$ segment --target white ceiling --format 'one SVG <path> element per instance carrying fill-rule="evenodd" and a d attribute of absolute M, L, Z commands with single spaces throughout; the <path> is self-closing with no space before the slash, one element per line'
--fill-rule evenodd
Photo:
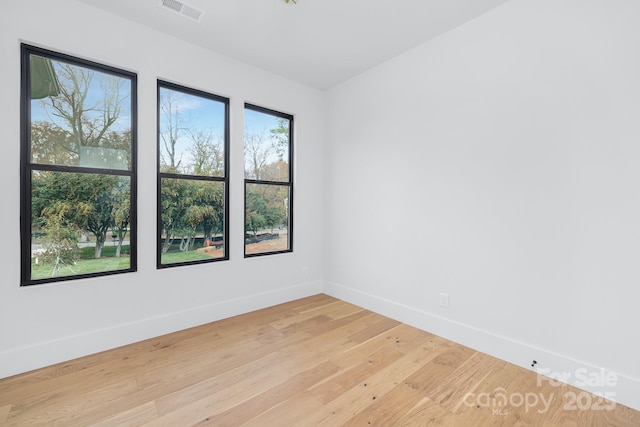
<path fill-rule="evenodd" d="M 509 0 L 297 0 L 296 4 L 282 0 L 179 0 L 184 4 L 203 12 L 199 22 L 161 6 L 162 0 L 80 0 L 80 1 L 200 46 L 322 90 L 328 89 L 374 66 L 415 47 L 480 15 Z"/>

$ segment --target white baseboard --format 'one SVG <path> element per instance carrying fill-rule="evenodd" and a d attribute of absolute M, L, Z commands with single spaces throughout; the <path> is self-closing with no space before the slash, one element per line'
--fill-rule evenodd
<path fill-rule="evenodd" d="M 176 312 L 80 334 L 0 352 L 0 379 L 114 348 L 211 322 L 305 297 L 322 293 L 322 281 L 315 281 L 289 287 L 201 306 L 182 311 Z"/>
<path fill-rule="evenodd" d="M 541 380 L 548 380 L 547 377 L 560 378 L 564 375 L 565 382 L 590 393 L 607 393 L 616 402 L 640 411 L 640 380 L 616 372 L 608 368 L 596 366 L 539 348 L 465 324 L 370 294 L 331 282 L 325 282 L 323 290 L 326 294 L 418 328 L 524 368 L 540 373 Z M 603 378 L 613 374 L 607 386 L 603 380 L 602 386 L 590 386 L 584 378 L 601 373 Z M 537 363 L 534 368 L 530 367 L 534 359 Z"/>

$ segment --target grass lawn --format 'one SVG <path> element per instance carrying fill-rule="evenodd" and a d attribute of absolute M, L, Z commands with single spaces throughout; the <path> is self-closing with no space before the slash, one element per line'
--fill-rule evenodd
<path fill-rule="evenodd" d="M 129 250 L 129 245 L 122 246 L 122 257 L 115 258 L 116 246 L 104 246 L 101 253 L 102 257 L 98 259 L 94 259 L 95 247 L 86 247 L 79 250 L 79 258 L 74 265 L 65 265 L 61 266 L 58 276 L 65 276 L 126 269 L 130 267 Z M 53 264 L 36 264 L 32 260 L 32 269 L 31 273 L 32 279 L 40 279 L 52 277 Z"/>
<path fill-rule="evenodd" d="M 207 259 L 211 259 L 211 256 L 201 252 L 193 251 L 184 252 L 180 251 L 181 252 L 169 252 L 162 254 L 161 260 L 162 264 L 167 264 L 180 263 Z"/>
<path fill-rule="evenodd" d="M 95 247 L 85 247 L 80 249 L 79 254 L 79 258 L 74 265 L 65 265 L 61 266 L 58 276 L 67 276 L 74 275 L 126 269 L 130 267 L 129 250 L 129 245 L 122 246 L 122 257 L 115 258 L 116 246 L 111 246 L 105 245 L 102 250 L 100 259 L 94 259 Z M 193 261 L 204 260 L 223 256 L 223 250 L 211 248 L 210 251 L 203 250 L 183 252 L 181 251 L 169 252 L 162 255 L 162 264 L 176 264 Z M 31 273 L 32 279 L 40 279 L 52 277 L 53 264 L 36 264 L 32 260 L 32 269 Z"/>
<path fill-rule="evenodd" d="M 73 265 L 63 265 L 60 269 L 58 276 L 64 276 L 117 270 L 130 268 L 130 261 L 128 256 L 123 256 L 119 258 L 113 257 L 103 257 L 99 259 L 80 259 Z M 53 264 L 39 265 L 32 264 L 32 279 L 39 279 L 52 277 Z"/>

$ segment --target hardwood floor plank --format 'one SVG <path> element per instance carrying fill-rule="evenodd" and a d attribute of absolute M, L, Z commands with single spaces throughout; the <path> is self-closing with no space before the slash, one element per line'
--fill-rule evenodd
<path fill-rule="evenodd" d="M 67 371 L 63 376 L 52 376 L 40 382 L 34 382 L 30 381 L 23 384 L 18 383 L 14 384 L 12 388 L 4 390 L 0 395 L 0 404 L 20 401 L 24 403 L 38 399 L 42 396 L 45 398 L 60 394 L 62 389 L 70 384 L 82 384 L 85 389 L 90 390 L 95 387 L 99 387 L 105 383 L 112 381 L 118 381 L 120 377 L 130 377 L 129 370 L 113 366 L 94 365 L 78 371 Z"/>
<path fill-rule="evenodd" d="M 305 355 L 321 355 L 326 358 L 337 352 L 346 351 L 352 347 L 353 343 L 348 339 L 348 335 L 366 328 L 376 320 L 376 315 L 368 315 L 364 316 L 358 313 L 348 317 L 330 321 L 322 325 L 317 325 L 310 328 L 312 331 L 311 336 L 303 341 L 297 341 L 290 344 L 281 351 L 284 355 L 292 358 L 305 357 Z"/>
<path fill-rule="evenodd" d="M 8 404 L 10 405 L 0 406 L 0 425 L 3 425 L 7 419 L 9 413 L 12 405 Z"/>
<path fill-rule="evenodd" d="M 141 388 L 156 387 L 161 384 L 173 384 L 177 389 L 198 381 L 204 371 L 209 376 L 214 376 L 234 369 L 275 351 L 289 341 L 301 339 L 295 336 L 283 337 L 278 333 L 272 341 L 263 344 L 254 336 L 230 345 L 222 344 L 212 348 L 208 346 L 199 347 L 197 351 L 190 351 L 177 357 L 169 357 L 141 372 L 137 377 Z"/>
<path fill-rule="evenodd" d="M 494 369 L 499 369 L 503 362 L 484 354 L 475 352 L 467 361 L 445 378 L 438 384 L 431 394 L 430 399 L 454 412 L 463 404 L 465 396 L 469 393 L 473 393 L 489 375 L 491 375 Z"/>
<path fill-rule="evenodd" d="M 274 328 L 279 329 L 289 326 L 298 322 L 313 318 L 321 315 L 334 320 L 349 316 L 362 311 L 362 308 L 348 304 L 343 304 L 339 301 L 334 301 L 329 303 L 312 307 L 301 311 L 295 316 L 283 318 L 271 323 Z"/>
<path fill-rule="evenodd" d="M 369 376 L 360 383 L 326 403 L 325 405 L 332 415 L 326 418 L 323 414 L 310 414 L 311 424 L 331 426 L 342 425 L 377 399 L 381 397 L 403 381 L 409 376 L 418 370 L 426 363 L 432 360 L 440 354 L 437 349 L 421 347 L 404 355 L 399 359 Z"/>
<path fill-rule="evenodd" d="M 384 318 L 379 321 L 371 325 L 362 330 L 352 334 L 347 337 L 350 341 L 360 344 L 374 338 L 379 335 L 384 333 L 397 326 L 401 323 L 392 319 Z"/>
<path fill-rule="evenodd" d="M 158 411 L 161 416 L 177 411 L 185 406 L 185 402 L 190 403 L 200 401 L 214 395 L 223 394 L 231 396 L 239 384 L 250 386 L 252 382 L 259 382 L 263 379 L 267 380 L 279 369 L 278 365 L 281 359 L 279 353 L 271 353 L 266 356 L 229 370 L 210 376 L 202 376 L 198 379 L 192 379 L 186 387 L 179 388 L 163 395 L 155 400 Z M 278 381 L 280 378 L 273 378 L 272 381 Z"/>
<path fill-rule="evenodd" d="M 113 399 L 118 399 L 124 396 L 134 394 L 137 390 L 137 385 L 134 377 L 128 377 L 124 379 L 120 379 L 99 387 L 87 389 L 81 384 L 70 384 L 66 387 L 61 389 L 51 396 L 43 396 L 21 402 L 13 405 L 6 421 L 8 426 L 44 425 L 50 423 L 62 425 L 69 424 L 71 419 L 76 415 L 85 411 L 90 411 L 103 405 Z"/>
<path fill-rule="evenodd" d="M 540 381 L 535 373 L 326 295 L 316 295 L 159 337 L 8 378 L 0 380 L 0 425 L 5 426 L 178 426 L 331 426 L 351 425 L 408 426 L 587 426 L 640 427 L 640 412 L 604 401 L 597 407 L 571 408 L 571 392 L 595 404 L 600 398 L 565 384 L 555 387 L 548 381 Z"/>
<path fill-rule="evenodd" d="M 125 411 L 117 413 L 116 415 L 110 416 L 102 420 L 90 423 L 92 427 L 103 427 L 124 426 L 131 427 L 140 426 L 158 420 L 158 413 L 155 405 L 152 401 Z M 78 424 L 81 425 L 88 425 L 86 424 Z"/>
<path fill-rule="evenodd" d="M 397 422 L 397 427 L 424 426 L 454 426 L 458 425 L 463 426 L 464 424 L 459 424 L 452 422 L 454 415 L 450 410 L 432 401 L 429 398 L 425 397 L 415 405 L 408 411 L 400 416 Z"/>
<path fill-rule="evenodd" d="M 349 390 L 365 382 L 370 376 L 394 362 L 403 357 L 403 353 L 387 347 L 384 347 L 374 353 L 361 359 L 360 363 L 353 366 L 348 369 L 341 370 L 337 374 L 322 381 L 309 389 L 309 393 L 315 396 L 323 403 L 327 403 Z"/>
<path fill-rule="evenodd" d="M 324 413 L 329 416 L 327 408 L 313 396 L 305 392 L 303 392 L 286 401 L 282 402 L 256 417 L 242 424 L 243 427 L 268 427 L 272 426 L 277 427 L 289 426 L 304 427 L 315 427 L 312 420 L 310 419 L 309 414 L 315 414 Z"/>
<path fill-rule="evenodd" d="M 413 350 L 423 345 L 430 340 L 434 338 L 434 335 L 421 331 L 404 324 L 401 324 L 361 344 L 353 343 L 356 345 L 341 353 L 337 352 L 330 359 L 343 367 L 348 367 L 358 363 L 368 355 L 377 351 L 382 347 L 386 347 L 394 349 L 404 354 Z"/>
<path fill-rule="evenodd" d="M 424 364 L 404 381 L 410 387 L 421 391 L 422 395 L 434 400 L 436 392 L 444 380 L 476 353 L 467 347 L 461 347 L 459 348 L 449 348 L 439 354 L 428 363 Z"/>
<path fill-rule="evenodd" d="M 208 419 L 212 425 L 219 426 L 234 426 L 248 421 L 258 416 L 284 401 L 287 401 L 323 379 L 334 374 L 340 368 L 331 362 L 324 362 L 306 371 L 301 372 L 272 388 L 226 411 Z"/>
<path fill-rule="evenodd" d="M 376 398 L 365 408 L 350 418 L 342 425 L 345 427 L 368 426 L 378 426 L 383 427 L 396 425 L 401 417 L 423 399 L 422 393 L 418 390 L 401 383 L 385 394 Z"/>

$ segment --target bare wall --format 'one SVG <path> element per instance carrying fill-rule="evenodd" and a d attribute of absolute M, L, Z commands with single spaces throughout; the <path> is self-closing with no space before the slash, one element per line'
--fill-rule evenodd
<path fill-rule="evenodd" d="M 512 0 L 475 20 L 330 90 L 327 97 L 326 205 L 325 288 L 328 293 L 387 314 L 526 367 L 536 358 L 538 367 L 575 376 L 575 369 L 612 370 L 620 377 L 613 391 L 621 402 L 640 408 L 640 348 L 635 330 L 640 323 L 640 167 L 640 3 L 626 0 Z M 439 306 L 440 292 L 450 295 L 449 309 Z"/>

